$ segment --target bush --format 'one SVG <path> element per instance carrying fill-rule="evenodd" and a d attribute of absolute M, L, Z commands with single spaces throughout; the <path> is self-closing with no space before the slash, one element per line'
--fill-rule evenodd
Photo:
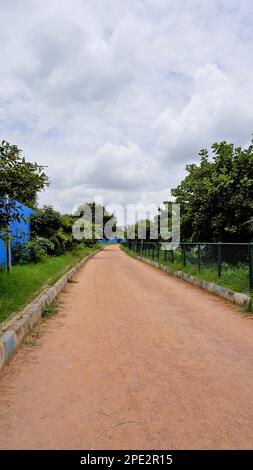
<path fill-rule="evenodd" d="M 41 239 L 47 240 L 46 246 L 40 245 L 47 250 L 46 251 L 48 255 L 55 255 L 59 256 L 68 250 L 72 250 L 77 244 L 76 240 L 73 239 L 72 232 L 73 217 L 70 215 L 62 215 L 50 206 L 44 206 L 42 210 L 39 210 L 37 214 L 31 218 L 31 231 L 32 239 L 38 237 Z"/>
<path fill-rule="evenodd" d="M 31 242 L 35 240 L 46 253 L 51 256 L 58 256 L 63 254 L 67 251 L 70 251 L 81 245 L 82 246 L 92 247 L 96 242 L 96 240 L 85 240 L 79 241 L 74 239 L 72 233 L 72 226 L 76 219 L 76 218 L 71 215 L 66 214 L 62 215 L 50 206 L 44 206 L 43 209 L 37 211 L 37 214 L 31 218 Z M 17 251 L 22 250 L 19 247 Z"/>
<path fill-rule="evenodd" d="M 54 254 L 56 255 L 60 255 L 64 253 L 65 251 L 70 250 L 73 248 L 74 242 L 72 235 L 67 235 L 61 227 L 52 238 L 52 240 L 54 244 Z"/>
<path fill-rule="evenodd" d="M 47 254 L 49 254 L 54 251 L 55 246 L 53 241 L 52 241 L 47 238 L 37 236 L 31 240 L 36 240 L 37 243 L 44 249 Z"/>
<path fill-rule="evenodd" d="M 12 247 L 12 251 L 13 259 L 14 263 L 26 264 L 31 263 L 36 263 L 42 260 L 47 253 L 46 249 L 47 241 L 38 237 L 30 240 L 23 244 L 17 243 Z"/>
<path fill-rule="evenodd" d="M 51 206 L 44 206 L 42 210 L 38 210 L 38 213 L 31 218 L 31 236 L 34 237 L 38 236 L 44 238 L 51 239 L 55 234 L 61 227 L 61 214 L 53 209 Z"/>

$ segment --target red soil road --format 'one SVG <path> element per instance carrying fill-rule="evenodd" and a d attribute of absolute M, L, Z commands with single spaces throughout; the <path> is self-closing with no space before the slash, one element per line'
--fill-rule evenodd
<path fill-rule="evenodd" d="M 0 382 L 0 449 L 132 449 L 253 448 L 253 322 L 232 305 L 177 279 L 129 257 L 117 247 L 108 247 L 90 260 L 76 276 L 77 283 L 70 283 L 60 297 L 61 305 L 59 313 L 45 323 L 37 347 L 22 347 L 4 372 Z"/>

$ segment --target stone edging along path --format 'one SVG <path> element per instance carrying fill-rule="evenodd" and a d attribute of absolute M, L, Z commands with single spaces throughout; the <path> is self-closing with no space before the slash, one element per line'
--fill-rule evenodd
<path fill-rule="evenodd" d="M 197 278 L 197 277 L 181 271 L 176 270 L 168 266 L 141 256 L 136 256 L 136 259 L 151 265 L 162 270 L 167 273 L 171 274 L 183 280 L 203 289 L 224 299 L 232 302 L 240 306 L 252 306 L 252 299 L 248 295 L 230 290 L 217 284 Z"/>
<path fill-rule="evenodd" d="M 88 260 L 101 250 L 96 250 L 84 258 L 64 275 L 51 287 L 47 289 L 37 297 L 22 311 L 14 317 L 13 321 L 8 322 L 8 326 L 0 338 L 0 371 L 11 358 L 23 341 L 28 332 L 34 325 L 38 323 L 42 315 L 43 309 L 46 306 L 52 303 L 68 282 L 76 273 L 81 267 L 85 265 Z"/>

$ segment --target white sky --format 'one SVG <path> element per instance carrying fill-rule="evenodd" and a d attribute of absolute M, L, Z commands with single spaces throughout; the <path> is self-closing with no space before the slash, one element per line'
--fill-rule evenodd
<path fill-rule="evenodd" d="M 69 212 L 76 204 L 93 199 L 95 195 L 104 197 L 105 203 L 158 203 L 169 198 L 169 189 L 177 185 L 183 177 L 186 164 L 197 160 L 198 151 L 217 140 L 231 140 L 239 145 L 248 145 L 253 128 L 253 0 L 42 0 L 0 0 L 0 137 L 23 148 L 25 158 L 46 165 L 52 184 L 40 197 L 40 203 L 53 204 L 56 209 Z"/>

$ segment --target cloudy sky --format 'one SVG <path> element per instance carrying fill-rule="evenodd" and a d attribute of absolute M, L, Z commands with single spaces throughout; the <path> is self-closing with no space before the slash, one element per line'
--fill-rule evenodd
<path fill-rule="evenodd" d="M 52 184 L 40 197 L 40 203 L 52 204 L 61 211 L 71 211 L 76 204 L 93 199 L 95 195 L 104 197 L 105 203 L 158 203 L 169 197 L 169 189 L 182 180 L 185 164 L 196 160 L 199 149 L 217 140 L 231 140 L 240 145 L 248 144 L 253 130 L 253 4 L 251 0 L 0 0 L 0 138 L 19 145 L 28 159 L 48 166 L 47 170 Z"/>

